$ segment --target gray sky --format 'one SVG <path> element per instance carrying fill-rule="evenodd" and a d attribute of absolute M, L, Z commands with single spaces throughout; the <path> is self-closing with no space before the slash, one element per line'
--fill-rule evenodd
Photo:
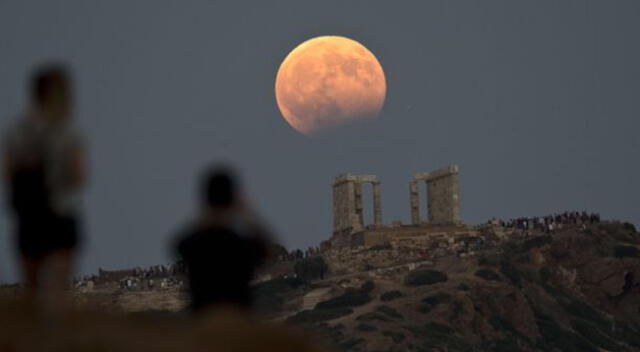
<path fill-rule="evenodd" d="M 640 2 L 634 0 L 526 1 L 257 1 L 253 2 L 171 1 L 0 1 L 0 123 L 3 127 L 26 107 L 26 76 L 33 65 L 49 58 L 61 58 L 73 65 L 77 86 L 77 119 L 90 143 L 91 184 L 85 199 L 86 239 L 79 272 L 167 262 L 173 231 L 193 213 L 195 180 L 206 163 L 222 159 L 234 162 L 243 173 L 250 198 L 289 248 L 316 245 L 331 234 L 331 181 L 336 174 L 347 171 L 377 174 L 383 183 L 383 221 L 409 220 L 408 181 L 414 172 L 432 170 L 453 162 L 460 165 L 463 218 L 474 224 L 495 216 L 505 218 L 574 209 L 599 211 L 603 217 L 640 223 L 638 118 L 640 114 Z M 281 118 L 274 97 L 274 80 L 280 62 L 298 43 L 318 35 L 343 35 L 359 41 L 375 54 L 385 70 L 388 89 L 385 105 L 378 120 L 313 138 L 300 135 Z M 15 279 L 8 220 L 5 212 L 0 219 L 0 282 Z"/>

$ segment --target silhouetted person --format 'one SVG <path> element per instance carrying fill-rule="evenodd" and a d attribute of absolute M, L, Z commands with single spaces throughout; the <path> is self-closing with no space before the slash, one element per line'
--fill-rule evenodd
<path fill-rule="evenodd" d="M 251 304 L 251 292 L 249 284 L 256 268 L 265 260 L 265 233 L 240 198 L 236 179 L 228 169 L 218 168 L 206 173 L 201 194 L 202 209 L 200 217 L 180 236 L 177 250 L 186 267 L 191 289 L 192 307 L 196 310 L 213 305 L 224 304 L 248 309 Z"/>
<path fill-rule="evenodd" d="M 71 80 L 66 69 L 59 65 L 47 65 L 34 72 L 31 82 L 31 106 L 8 130 L 3 140 L 4 154 L 4 173 L 9 192 L 9 203 L 15 223 L 16 240 L 22 263 L 24 283 L 30 297 L 39 291 L 62 292 L 69 283 L 73 254 L 79 240 L 78 219 L 78 195 L 85 182 L 85 166 L 83 142 L 72 126 L 71 115 L 72 101 Z"/>

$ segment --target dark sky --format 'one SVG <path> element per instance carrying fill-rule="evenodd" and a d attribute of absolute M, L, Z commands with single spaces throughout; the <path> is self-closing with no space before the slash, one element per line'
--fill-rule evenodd
<path fill-rule="evenodd" d="M 414 172 L 432 170 L 451 163 L 459 163 L 463 219 L 472 224 L 494 217 L 541 215 L 563 209 L 597 210 L 605 217 L 640 223 L 640 179 L 638 123 L 640 112 L 640 1 L 596 1 L 488 1 L 226 1 L 0 1 L 0 122 L 3 127 L 26 107 L 26 78 L 32 66 L 49 58 L 64 59 L 73 67 L 77 85 L 77 119 L 90 144 L 91 183 L 85 198 L 87 237 L 79 272 L 162 263 L 169 259 L 169 244 L 176 228 L 194 214 L 195 182 L 202 168 L 211 161 L 230 160 L 242 171 L 250 198 L 289 248 L 312 246 L 331 235 L 331 185 L 334 175 L 346 171 L 377 174 L 382 182 L 384 221 L 409 220 L 408 182 Z M 383 111 L 375 122 L 347 127 L 313 139 L 297 133 L 281 118 L 274 99 L 274 80 L 280 62 L 298 43 L 318 35 L 343 35 L 359 41 L 375 54 L 386 72 L 388 93 Z M 8 220 L 4 212 L 0 222 L 0 282 L 15 278 Z"/>

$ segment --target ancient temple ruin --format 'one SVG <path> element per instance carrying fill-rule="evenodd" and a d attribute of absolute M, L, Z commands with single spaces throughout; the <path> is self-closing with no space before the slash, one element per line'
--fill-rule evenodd
<path fill-rule="evenodd" d="M 382 220 L 381 183 L 375 175 L 342 174 L 336 177 L 333 184 L 333 233 L 331 239 L 322 245 L 341 248 L 346 247 L 368 246 L 409 237 L 453 235 L 462 232 L 468 232 L 468 227 L 463 224 L 460 213 L 460 205 L 458 179 L 459 169 L 457 165 L 452 165 L 430 172 L 416 173 L 410 183 L 410 190 L 409 197 L 411 213 L 411 224 L 403 224 L 397 220 L 390 224 L 384 224 Z M 373 196 L 373 224 L 365 224 L 363 213 L 363 184 L 372 184 Z M 420 182 L 425 182 L 427 187 L 426 197 L 427 203 L 426 222 L 421 221 L 419 187 Z"/>
<path fill-rule="evenodd" d="M 333 186 L 333 205 L 334 233 L 354 232 L 361 231 L 364 227 L 364 223 L 362 197 L 363 183 L 371 183 L 373 187 L 373 191 L 374 225 L 382 225 L 382 219 L 380 183 L 376 176 L 372 175 L 363 175 L 343 174 L 336 177 Z"/>
<path fill-rule="evenodd" d="M 431 172 L 424 172 L 415 174 L 413 179 L 410 183 L 410 194 L 411 214 L 412 224 L 417 225 L 421 224 L 419 205 L 419 190 L 418 183 L 422 181 L 426 181 L 427 187 L 428 222 L 432 224 L 457 224 L 461 223 L 458 180 L 458 176 L 459 170 L 457 165 L 451 165 L 444 168 Z"/>

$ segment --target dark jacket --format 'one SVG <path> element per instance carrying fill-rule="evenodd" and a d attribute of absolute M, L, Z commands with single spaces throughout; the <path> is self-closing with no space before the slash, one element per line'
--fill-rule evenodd
<path fill-rule="evenodd" d="M 229 227 L 220 225 L 208 225 L 193 229 L 182 235 L 177 246 L 178 253 L 186 266 L 191 290 L 192 305 L 195 310 L 214 304 L 231 304 L 249 308 L 251 304 L 251 292 L 249 284 L 253 277 L 255 270 L 263 261 L 265 257 L 265 244 L 257 234 L 241 234 Z"/>

